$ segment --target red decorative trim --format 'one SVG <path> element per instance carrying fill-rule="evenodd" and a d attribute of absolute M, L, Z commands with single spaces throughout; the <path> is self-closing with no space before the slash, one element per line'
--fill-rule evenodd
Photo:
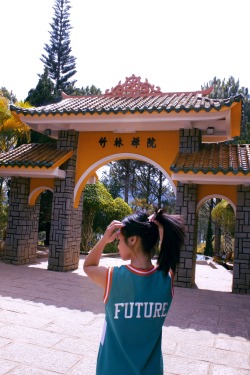
<path fill-rule="evenodd" d="M 154 96 L 152 95 L 157 95 L 162 94 L 161 90 L 159 86 L 155 86 L 149 83 L 147 79 L 146 78 L 145 82 L 141 82 L 141 77 L 136 77 L 134 74 L 130 77 L 126 77 L 126 79 L 125 83 L 121 84 L 121 80 L 116 86 L 110 90 L 106 90 L 104 95 L 120 97 L 121 96 L 128 96 L 149 95 Z"/>
<path fill-rule="evenodd" d="M 113 271 L 113 267 L 109 267 L 107 271 L 106 278 L 106 285 L 104 293 L 104 297 L 103 298 L 104 304 L 106 304 L 108 300 L 111 288 L 112 283 Z"/>
<path fill-rule="evenodd" d="M 138 275 L 145 276 L 151 275 L 152 274 L 156 272 L 158 268 L 153 265 L 148 269 L 142 269 L 135 267 L 131 265 L 126 265 L 124 266 L 132 272 Z"/>
<path fill-rule="evenodd" d="M 172 299 L 174 296 L 174 274 L 171 268 L 169 271 L 169 275 L 171 279 L 171 287 Z"/>
<path fill-rule="evenodd" d="M 109 96 L 120 97 L 124 96 L 126 97 L 147 96 L 175 96 L 173 95 L 179 96 L 181 95 L 186 96 L 190 95 L 195 96 L 205 96 L 209 95 L 212 91 L 213 87 L 207 88 L 209 89 L 199 91 L 183 92 L 174 92 L 162 93 L 160 87 L 158 86 L 155 87 L 149 83 L 147 79 L 144 83 L 140 81 L 141 77 L 136 77 L 134 74 L 130 77 L 126 77 L 125 83 L 121 84 L 121 80 L 115 87 L 111 89 L 107 89 L 104 94 L 92 95 L 85 96 L 83 95 L 68 95 L 62 91 L 61 95 L 62 99 L 76 99 L 90 97 L 92 98 L 97 97 L 99 98 L 104 96 L 111 97 Z"/>

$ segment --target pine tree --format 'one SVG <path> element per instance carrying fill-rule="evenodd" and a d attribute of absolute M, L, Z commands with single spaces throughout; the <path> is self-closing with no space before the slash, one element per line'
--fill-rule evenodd
<path fill-rule="evenodd" d="M 212 212 L 214 205 L 213 199 L 210 199 L 209 206 L 209 212 L 208 223 L 206 239 L 206 243 L 204 251 L 204 255 L 211 256 L 213 255 L 213 238 L 212 221 Z"/>
<path fill-rule="evenodd" d="M 54 93 L 55 89 L 54 85 L 52 81 L 49 77 L 48 69 L 49 68 L 45 67 L 44 72 L 40 77 L 40 78 L 37 85 L 35 89 L 31 89 L 28 94 L 28 96 L 25 101 L 29 102 L 32 106 L 40 106 L 48 104 L 55 102 L 55 97 Z"/>
<path fill-rule="evenodd" d="M 55 90 L 57 94 L 61 90 L 68 94 L 72 93 L 72 88 L 77 80 L 70 81 L 70 79 L 76 72 L 76 58 L 71 55 L 70 38 L 70 31 L 72 28 L 69 20 L 70 0 L 55 0 L 53 8 L 55 13 L 51 23 L 50 24 L 52 30 L 50 32 L 50 44 L 45 44 L 44 49 L 47 54 L 42 54 L 41 60 L 48 69 L 49 78 L 55 83 Z"/>
<path fill-rule="evenodd" d="M 100 88 L 98 88 L 94 85 L 90 85 L 92 86 L 85 86 L 87 87 L 77 88 L 73 89 L 72 95 L 83 95 L 85 96 L 98 95 L 102 93 Z"/>
<path fill-rule="evenodd" d="M 204 90 L 210 87 L 213 87 L 213 91 L 208 95 L 210 98 L 217 99 L 224 99 L 240 94 L 243 96 L 244 100 L 243 106 L 244 105 L 242 126 L 241 133 L 240 137 L 235 137 L 232 143 L 250 143 L 250 103 L 249 92 L 248 88 L 244 87 L 240 87 L 239 79 L 237 80 L 232 76 L 230 76 L 227 81 L 224 79 L 222 80 L 215 77 L 203 86 L 201 86 L 201 89 Z"/>

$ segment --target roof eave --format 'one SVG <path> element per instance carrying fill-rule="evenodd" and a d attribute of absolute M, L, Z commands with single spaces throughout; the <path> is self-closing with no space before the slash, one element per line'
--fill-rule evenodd
<path fill-rule="evenodd" d="M 58 168 L 48 168 L 44 169 L 38 168 L 29 168 L 21 169 L 18 167 L 11 167 L 13 168 L 5 167 L 1 167 L 0 170 L 0 176 L 7 177 L 12 177 L 37 178 L 54 178 L 65 179 L 66 175 L 66 172 Z"/>
<path fill-rule="evenodd" d="M 191 184 L 199 184 L 228 185 L 243 185 L 247 186 L 250 185 L 250 176 L 248 175 L 241 175 L 243 174 L 239 173 L 236 175 L 231 174 L 226 174 L 226 175 L 219 172 L 217 174 L 207 173 L 206 174 L 202 173 L 197 174 L 189 173 L 173 173 L 171 176 L 174 181 L 177 181 L 182 183 Z"/>

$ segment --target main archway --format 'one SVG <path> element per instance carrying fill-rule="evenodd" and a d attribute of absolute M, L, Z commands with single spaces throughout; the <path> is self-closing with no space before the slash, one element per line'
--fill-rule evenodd
<path fill-rule="evenodd" d="M 85 184 L 86 180 L 92 182 L 92 180 L 89 180 L 89 175 L 94 176 L 96 170 L 112 161 L 123 159 L 133 159 L 142 161 L 152 165 L 161 171 L 170 184 L 175 194 L 176 194 L 176 187 L 171 178 L 167 172 L 164 168 L 153 160 L 143 155 L 130 153 L 117 153 L 103 158 L 96 162 L 87 169 L 82 175 L 79 179 L 75 187 L 74 192 L 74 206 L 77 207 L 79 203 L 79 199 Z"/>

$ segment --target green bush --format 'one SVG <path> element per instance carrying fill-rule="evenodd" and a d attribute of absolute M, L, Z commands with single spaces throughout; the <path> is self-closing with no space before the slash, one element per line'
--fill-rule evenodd
<path fill-rule="evenodd" d="M 106 245 L 104 250 L 103 253 L 106 254 L 113 253 L 117 253 L 119 252 L 118 248 L 117 243 L 115 240 L 114 242 L 112 242 Z"/>
<path fill-rule="evenodd" d="M 203 243 L 199 243 L 197 247 L 197 254 L 204 254 L 205 246 L 205 242 Z"/>

